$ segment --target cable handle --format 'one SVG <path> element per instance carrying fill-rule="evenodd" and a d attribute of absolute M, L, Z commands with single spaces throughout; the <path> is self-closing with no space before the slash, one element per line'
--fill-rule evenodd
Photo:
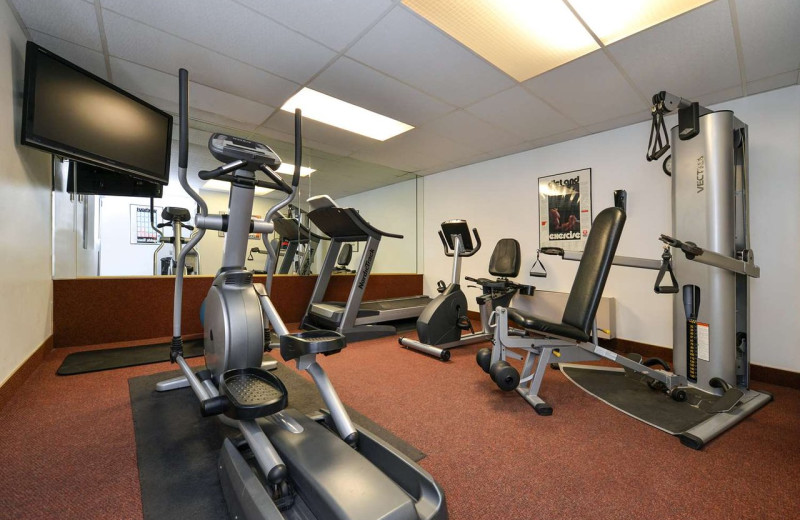
<path fill-rule="evenodd" d="M 540 257 L 541 249 L 538 248 L 535 261 L 530 270 L 529 275 L 534 277 L 547 278 L 547 271 L 545 265 L 541 261 Z M 535 271 L 537 264 L 540 266 L 541 271 Z"/>

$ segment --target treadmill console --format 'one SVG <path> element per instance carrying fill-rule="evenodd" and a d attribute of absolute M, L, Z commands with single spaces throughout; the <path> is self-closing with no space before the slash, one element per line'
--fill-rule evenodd
<path fill-rule="evenodd" d="M 221 133 L 215 133 L 210 137 L 208 145 L 209 150 L 214 158 L 224 163 L 228 163 L 239 160 L 246 161 L 251 167 L 265 166 L 274 171 L 281 165 L 281 160 L 277 154 L 268 146 L 257 142 Z"/>
<path fill-rule="evenodd" d="M 456 219 L 443 222 L 441 228 L 448 246 L 452 250 L 456 249 L 452 235 L 459 235 L 463 249 L 466 251 L 471 251 L 474 247 L 467 222 L 462 219 Z"/>

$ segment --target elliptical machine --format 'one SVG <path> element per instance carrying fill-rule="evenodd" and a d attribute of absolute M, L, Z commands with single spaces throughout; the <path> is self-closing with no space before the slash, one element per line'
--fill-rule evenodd
<path fill-rule="evenodd" d="M 199 232 L 179 255 L 174 298 L 174 320 L 171 356 L 185 376 L 157 385 L 159 391 L 190 386 L 200 401 L 201 415 L 224 415 L 223 421 L 239 429 L 244 441 L 224 440 L 218 464 L 221 485 L 232 518 L 279 520 L 285 518 L 353 520 L 385 519 L 408 520 L 445 520 L 447 516 L 443 493 L 430 475 L 379 438 L 354 426 L 324 370 L 316 361 L 317 354 L 333 355 L 346 347 L 344 336 L 331 330 L 289 333 L 269 297 L 277 256 L 266 235 L 273 230 L 272 217 L 296 196 L 302 155 L 299 109 L 295 114 L 295 172 L 289 186 L 275 172 L 281 160 L 267 145 L 222 134 L 213 134 L 208 142 L 212 156 L 227 163 L 213 170 L 198 172 L 201 180 L 217 179 L 232 183 L 228 216 L 209 215 L 206 203 L 187 182 L 188 135 L 188 72 L 180 69 L 180 126 L 179 183 L 199 205 L 195 223 Z M 208 229 L 226 231 L 222 265 L 205 300 L 204 338 L 206 369 L 195 374 L 182 356 L 181 306 L 185 257 Z M 263 353 L 265 317 L 279 335 L 281 357 L 311 374 L 328 410 L 312 418 L 287 408 L 287 390 L 278 377 L 260 368 Z M 261 233 L 268 254 L 266 287 L 253 283 L 253 274 L 244 268 L 249 232 Z M 277 190 L 287 195 L 268 211 L 263 221 L 251 221 L 255 186 Z M 256 179 L 256 170 L 265 174 L 270 181 Z"/>
<path fill-rule="evenodd" d="M 507 279 L 519 275 L 520 246 L 516 240 L 508 238 L 499 240 L 490 259 L 489 272 L 498 279 L 474 278 L 464 278 L 479 285 L 483 293 L 476 299 L 480 309 L 482 329 L 476 333 L 467 314 L 468 308 L 467 301 L 459 283 L 462 258 L 473 256 L 481 248 L 481 241 L 476 228 L 472 230 L 476 245 L 472 241 L 466 221 L 461 219 L 443 222 L 439 234 L 446 256 L 453 258 L 453 269 L 451 283 L 446 286 L 440 279 L 437 290 L 440 294 L 427 305 L 416 324 L 419 341 L 401 337 L 397 340 L 402 346 L 437 357 L 444 362 L 452 357 L 449 349 L 490 340 L 494 331 L 488 320 L 495 306 L 507 306 L 518 290 L 532 296 L 534 287 L 517 284 Z M 462 336 L 467 329 L 471 333 Z"/>

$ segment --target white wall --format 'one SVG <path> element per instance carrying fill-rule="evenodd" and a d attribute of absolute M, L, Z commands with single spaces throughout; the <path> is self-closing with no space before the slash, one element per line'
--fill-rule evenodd
<path fill-rule="evenodd" d="M 371 225 L 383 231 L 403 235 L 403 240 L 388 237 L 382 238 L 372 269 L 372 273 L 417 273 L 417 180 L 410 180 L 362 193 L 341 198 L 336 201 L 339 206 L 356 208 Z M 365 245 L 361 242 L 358 253 L 354 252 L 348 268 L 357 270 Z M 327 245 L 324 241 L 317 256 L 319 266 L 327 250 Z"/>
<path fill-rule="evenodd" d="M 2 183 L 3 203 L 0 207 L 0 219 L 5 225 L 0 238 L 0 363 L 0 385 L 52 334 L 51 224 L 50 197 L 51 176 L 50 155 L 19 145 L 26 38 L 5 2 L 0 2 L 0 78 L 0 178 Z"/>
<path fill-rule="evenodd" d="M 537 177 L 592 167 L 592 201 L 594 214 L 613 204 L 614 189 L 628 190 L 628 219 L 617 253 L 621 255 L 658 259 L 662 248 L 657 236 L 671 231 L 670 179 L 661 172 L 661 164 L 644 161 L 650 122 L 635 125 L 424 177 L 424 266 L 426 294 L 433 294 L 437 279 L 447 279 L 451 264 L 442 253 L 436 233 L 441 220 L 465 217 L 481 234 L 484 246 L 477 255 L 463 262 L 463 275 L 484 275 L 496 240 L 513 236 L 521 242 L 523 264 L 519 280 L 542 289 L 569 292 L 578 263 L 545 256 L 549 276 L 544 279 L 526 275 L 534 260 L 538 242 Z M 793 232 L 800 220 L 800 85 L 720 104 L 711 108 L 733 110 L 750 128 L 750 218 L 752 247 L 763 276 L 751 282 L 751 359 L 752 363 L 800 372 L 800 350 L 794 345 L 800 334 L 800 322 L 795 319 L 800 283 L 800 270 L 795 266 L 800 254 L 800 243 Z M 618 267 L 611 272 L 604 295 L 616 297 L 618 338 L 669 347 L 672 343 L 672 318 L 671 297 L 652 292 L 656 272 Z M 515 305 L 535 311 L 535 298 L 518 297 Z M 472 306 L 477 290 L 467 292 Z M 381 202 L 370 196 L 375 205 Z"/>

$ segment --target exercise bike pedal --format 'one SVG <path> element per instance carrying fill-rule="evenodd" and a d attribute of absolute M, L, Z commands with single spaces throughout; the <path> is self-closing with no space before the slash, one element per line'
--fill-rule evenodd
<path fill-rule="evenodd" d="M 282 357 L 287 361 L 309 354 L 318 354 L 329 355 L 337 353 L 346 346 L 345 336 L 337 332 L 325 330 L 314 330 L 288 334 L 280 336 L 280 349 Z"/>
<path fill-rule="evenodd" d="M 216 413 L 223 413 L 230 418 L 238 420 L 250 420 L 271 415 L 285 409 L 288 403 L 288 395 L 284 384 L 274 375 L 260 368 L 248 368 L 227 370 L 220 378 L 220 396 L 224 401 L 213 399 L 208 401 L 218 401 L 214 404 L 222 408 Z M 208 407 L 204 402 L 204 409 Z"/>

